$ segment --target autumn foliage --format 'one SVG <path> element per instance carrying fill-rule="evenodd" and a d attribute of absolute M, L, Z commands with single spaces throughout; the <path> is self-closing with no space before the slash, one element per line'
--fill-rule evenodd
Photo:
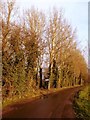
<path fill-rule="evenodd" d="M 76 33 L 64 17 L 61 11 L 55 10 L 57 9 L 52 10 L 51 14 L 48 16 L 43 12 L 36 9 L 32 7 L 31 9 L 24 11 L 23 16 L 19 16 L 15 8 L 15 3 L 16 2 L 12 1 L 10 2 L 0 3 L 1 4 L 0 15 L 2 19 L 0 23 L 2 27 L 2 66 L 3 64 L 2 71 L 2 91 L 3 99 L 17 95 L 23 96 L 27 91 L 31 91 L 39 88 L 40 81 L 40 77 L 43 73 L 39 75 L 40 69 L 44 69 L 45 73 L 45 77 L 49 78 L 48 89 L 53 88 L 72 86 L 84 84 L 87 79 L 87 65 L 85 60 L 80 51 L 77 47 L 76 37 Z M 41 87 L 45 88 L 44 79 Z M 47 71 L 45 71 L 46 69 L 47 67 Z"/>

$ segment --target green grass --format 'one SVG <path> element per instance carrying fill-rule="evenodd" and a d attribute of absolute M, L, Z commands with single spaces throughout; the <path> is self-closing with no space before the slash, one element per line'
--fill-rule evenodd
<path fill-rule="evenodd" d="M 40 91 L 39 90 L 35 91 L 34 90 L 32 91 L 26 92 L 22 95 L 17 95 L 10 97 L 5 98 L 2 102 L 2 106 L 3 108 L 14 103 L 20 102 L 24 102 L 24 101 L 29 99 L 34 98 L 41 95 Z"/>
<path fill-rule="evenodd" d="M 20 94 L 18 97 L 18 95 L 6 98 L 2 101 L 2 108 L 4 108 L 9 105 L 20 102 L 23 102 L 29 99 L 31 99 L 42 96 L 43 98 L 43 94 L 44 95 L 55 92 L 65 89 L 70 88 L 74 88 L 72 87 L 65 87 L 61 88 L 51 88 L 50 90 L 44 89 L 40 89 L 34 90 L 33 88 L 33 91 L 31 91 L 27 92 L 20 96 Z M 78 87 L 77 85 L 76 87 Z"/>
<path fill-rule="evenodd" d="M 76 118 L 82 118 L 84 120 L 89 120 L 90 118 L 90 97 L 89 99 L 90 95 L 90 86 L 88 86 L 86 87 L 75 96 L 74 104 L 74 108 L 76 113 Z"/>

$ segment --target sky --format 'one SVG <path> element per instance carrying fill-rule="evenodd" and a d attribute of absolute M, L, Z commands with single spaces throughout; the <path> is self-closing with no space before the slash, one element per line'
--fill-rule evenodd
<path fill-rule="evenodd" d="M 85 56 L 86 61 L 88 61 L 88 0 L 72 0 L 74 1 L 68 0 L 61 0 L 63 1 L 59 0 L 16 0 L 17 5 L 21 8 L 22 11 L 24 9 L 25 10 L 33 6 L 36 8 L 37 8 L 44 11 L 48 14 L 48 11 L 52 9 L 54 7 L 58 9 L 59 11 L 62 7 L 64 14 L 64 16 L 68 21 L 71 25 L 74 30 L 76 27 L 77 31 L 77 40 L 78 46 L 82 52 L 85 47 L 86 49 L 85 48 L 86 52 L 83 52 L 84 58 Z"/>

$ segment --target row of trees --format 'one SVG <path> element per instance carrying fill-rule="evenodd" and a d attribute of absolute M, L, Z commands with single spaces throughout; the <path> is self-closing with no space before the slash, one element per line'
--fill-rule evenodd
<path fill-rule="evenodd" d="M 5 98 L 9 96 L 20 95 L 22 96 L 25 92 L 40 88 L 42 87 L 42 75 L 41 70 L 42 72 L 42 66 L 44 70 L 45 66 L 48 69 L 47 74 L 49 81 L 48 88 L 55 87 L 71 86 L 73 85 L 80 84 L 86 80 L 87 78 L 87 66 L 83 56 L 82 56 L 80 51 L 77 48 L 76 41 L 76 37 L 75 39 L 76 34 L 63 16 L 62 11 L 59 12 L 55 9 L 51 12 L 49 16 L 46 16 L 44 12 L 38 11 L 38 9 L 34 9 L 33 7 L 30 9 L 24 12 L 22 17 L 18 16 L 18 15 L 15 9 L 15 2 L 13 1 L 7 1 L 9 2 L 5 3 L 0 2 L 1 9 L 0 11 L 0 15 L 2 19 L 0 23 L 2 26 L 2 62 L 3 66 L 2 71 L 2 84 L 3 98 Z M 39 72 L 40 70 L 40 74 L 39 76 Z"/>
<path fill-rule="evenodd" d="M 55 87 L 70 86 L 79 84 L 79 85 L 83 83 L 87 78 L 87 66 L 84 58 L 81 53 L 79 49 L 77 49 L 76 38 L 76 31 L 72 29 L 71 25 L 69 25 L 67 21 L 63 17 L 62 11 L 58 12 L 58 11 L 54 9 L 54 11 L 50 14 L 48 23 L 46 28 L 46 42 L 47 46 L 46 48 L 46 52 L 48 52 L 49 60 L 49 76 L 48 76 L 50 81 L 49 82 L 49 88 L 54 86 Z"/>

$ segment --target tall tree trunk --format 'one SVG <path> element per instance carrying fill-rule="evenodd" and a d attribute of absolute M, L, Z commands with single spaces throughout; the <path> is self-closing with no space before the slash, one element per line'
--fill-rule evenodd
<path fill-rule="evenodd" d="M 35 75 L 36 82 L 36 86 L 38 86 L 38 67 L 36 70 L 36 77 Z"/>
<path fill-rule="evenodd" d="M 40 89 L 42 86 L 42 68 L 40 68 Z"/>

